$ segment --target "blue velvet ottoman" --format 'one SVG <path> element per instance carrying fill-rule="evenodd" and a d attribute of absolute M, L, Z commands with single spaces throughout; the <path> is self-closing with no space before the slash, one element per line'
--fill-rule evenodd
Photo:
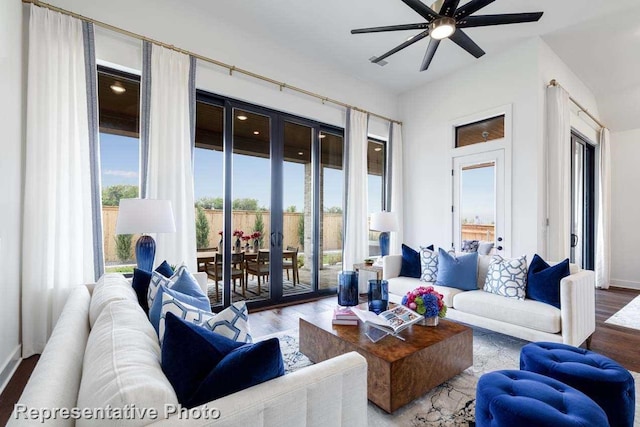
<path fill-rule="evenodd" d="M 607 357 L 591 351 L 559 343 L 540 342 L 526 345 L 522 348 L 520 356 L 520 369 L 538 373 L 560 381 L 583 392 L 598 404 L 607 414 L 610 425 L 614 427 L 630 427 L 634 426 L 635 402 L 635 388 L 634 379 L 630 373 L 616 362 Z"/>
<path fill-rule="evenodd" d="M 478 383 L 476 393 L 476 427 L 524 427 L 528 426 L 543 427 L 604 427 L 609 426 L 606 414 L 595 402 L 581 392 L 554 379 L 532 372 L 513 370 L 503 370 L 483 374 Z"/>

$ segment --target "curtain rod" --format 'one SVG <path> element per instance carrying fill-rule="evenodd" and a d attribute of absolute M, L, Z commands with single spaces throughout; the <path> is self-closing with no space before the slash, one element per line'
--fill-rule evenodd
<path fill-rule="evenodd" d="M 590 118 L 598 125 L 599 125 L 601 129 L 607 127 L 601 122 L 577 101 L 569 94 L 569 97 L 570 101 L 574 103 L 579 109 L 579 110 L 583 112 Z M 562 85 L 560 85 L 556 79 L 553 79 L 550 81 L 548 86 L 557 86 L 561 87 L 566 90 Z"/>
<path fill-rule="evenodd" d="M 320 99 L 324 105 L 327 102 L 346 108 L 350 108 L 393 123 L 402 124 L 401 121 L 386 117 L 340 101 L 282 82 L 270 78 L 208 57 L 156 40 L 97 20 L 83 16 L 78 14 L 38 0 L 20 0 L 24 3 L 29 3 L 82 20 L 118 33 L 140 40 L 144 41 L 194 57 L 199 60 L 213 64 L 220 67 L 228 69 L 230 77 L 235 72 L 266 82 L 279 86 L 281 92 L 286 89 L 312 97 Z"/>

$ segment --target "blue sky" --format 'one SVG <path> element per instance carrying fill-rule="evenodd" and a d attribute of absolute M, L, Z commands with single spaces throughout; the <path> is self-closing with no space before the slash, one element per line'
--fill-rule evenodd
<path fill-rule="evenodd" d="M 486 224 L 490 224 L 495 221 L 495 197 L 494 193 L 495 179 L 494 175 L 495 167 L 484 167 L 463 171 L 461 182 L 461 220 L 468 219 L 471 223 L 477 215 L 481 223 Z"/>
<path fill-rule="evenodd" d="M 137 185 L 139 180 L 139 139 L 101 133 L 101 151 L 102 183 L 103 187 L 121 184 Z M 248 198 L 257 199 L 260 207 L 270 208 L 270 172 L 269 159 L 234 154 L 233 191 L 233 198 Z M 223 169 L 221 152 L 196 148 L 194 170 L 194 191 L 196 200 L 205 197 L 222 197 L 223 191 L 222 179 Z M 295 205 L 299 213 L 304 210 L 304 165 L 286 161 L 283 168 L 284 187 L 283 208 Z M 342 171 L 333 169 L 326 169 L 324 176 L 324 204 L 326 208 L 342 205 L 342 189 L 344 177 Z M 369 190 L 369 212 L 380 211 L 381 201 L 380 189 L 381 183 L 381 176 L 369 176 L 368 182 Z"/>

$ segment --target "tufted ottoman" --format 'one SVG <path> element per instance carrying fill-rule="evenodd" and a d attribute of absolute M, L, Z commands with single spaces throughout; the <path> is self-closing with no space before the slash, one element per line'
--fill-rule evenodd
<path fill-rule="evenodd" d="M 634 423 L 635 403 L 635 388 L 634 379 L 630 373 L 616 362 L 606 357 L 591 351 L 559 343 L 538 342 L 526 345 L 522 348 L 520 356 L 520 369 L 538 373 L 558 380 L 585 393 L 601 407 L 607 415 L 610 425 L 616 427 L 632 427 Z"/>
<path fill-rule="evenodd" d="M 476 394 L 476 427 L 512 427 L 519 426 L 554 427 L 585 426 L 598 427 L 609 426 L 606 414 L 595 402 L 581 392 L 558 381 L 532 372 L 513 370 L 502 370 L 484 374 L 478 382 Z"/>

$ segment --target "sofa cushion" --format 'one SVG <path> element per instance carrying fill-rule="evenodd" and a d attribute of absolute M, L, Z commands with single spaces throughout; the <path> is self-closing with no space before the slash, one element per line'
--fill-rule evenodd
<path fill-rule="evenodd" d="M 453 307 L 459 311 L 537 330 L 550 333 L 559 333 L 561 329 L 561 311 L 551 305 L 529 299 L 519 300 L 489 293 L 481 290 L 458 293 L 453 298 Z"/>
<path fill-rule="evenodd" d="M 521 300 L 525 300 L 527 279 L 527 263 L 525 254 L 517 258 L 505 259 L 498 255 L 494 255 L 489 266 L 484 286 L 484 291 L 509 298 L 513 298 Z"/>
<path fill-rule="evenodd" d="M 248 312 L 245 301 L 235 302 L 229 307 L 216 314 L 200 309 L 172 296 L 168 293 L 163 293 L 162 300 L 161 316 L 159 320 L 158 329 L 160 340 L 163 341 L 164 337 L 166 316 L 170 313 L 186 321 L 206 328 L 221 335 L 238 342 L 245 343 L 252 342 L 248 319 Z"/>
<path fill-rule="evenodd" d="M 165 322 L 165 337 L 162 349 L 162 367 L 167 377 L 173 385 L 181 404 L 187 408 L 193 407 L 278 377 L 284 375 L 284 366 L 278 339 L 274 338 L 254 344 L 241 344 L 206 329 L 180 319 L 168 312 Z"/>
<path fill-rule="evenodd" d="M 137 301 L 115 301 L 105 307 L 91 331 L 86 348 L 83 365 L 83 372 L 77 404 L 81 408 L 105 408 L 108 404 L 113 408 L 122 408 L 126 405 L 157 410 L 159 415 L 163 413 L 165 404 L 178 404 L 178 399 L 171 385 L 163 373 L 160 364 L 160 347 L 154 330 Z M 135 426 L 148 424 L 151 420 L 138 418 L 130 420 L 120 420 L 118 425 Z M 79 419 L 77 426 L 103 424 L 103 420 Z"/>
<path fill-rule="evenodd" d="M 421 276 L 419 280 L 426 282 L 435 282 L 437 278 L 438 264 L 438 253 L 433 250 L 433 246 L 432 245 L 428 247 L 420 247 Z"/>
<path fill-rule="evenodd" d="M 553 266 L 546 263 L 542 258 L 535 254 L 529 267 L 526 293 L 528 298 L 550 304 L 560 309 L 560 281 L 570 274 L 569 258 Z"/>
<path fill-rule="evenodd" d="M 152 272 L 147 271 L 136 268 L 134 268 L 132 282 L 132 286 L 137 294 L 138 300 L 142 308 L 148 313 L 149 308 L 147 298 L 148 290 L 152 275 Z M 175 273 L 167 262 L 163 260 L 163 263 L 158 266 L 155 271 L 169 278 Z"/>
<path fill-rule="evenodd" d="M 137 301 L 137 295 L 126 278 L 121 273 L 106 273 L 98 280 L 94 288 L 92 295 L 89 312 L 89 323 L 92 328 L 104 308 L 114 301 L 124 300 Z"/>
<path fill-rule="evenodd" d="M 413 278 L 398 277 L 388 279 L 389 292 L 394 295 L 403 296 L 408 292 L 413 290 L 421 286 L 433 286 L 434 290 L 442 294 L 444 303 L 449 307 L 453 307 L 453 296 L 464 291 L 460 289 L 451 287 L 439 286 L 432 282 L 426 283 Z"/>
<path fill-rule="evenodd" d="M 494 246 L 494 242 L 486 241 L 481 241 L 479 242 L 478 251 L 479 255 L 489 255 Z"/>
<path fill-rule="evenodd" d="M 481 243 L 477 240 L 462 240 L 461 247 L 461 251 L 465 253 L 477 252 L 479 247 L 479 243 Z"/>
<path fill-rule="evenodd" d="M 478 260 L 477 285 L 477 289 L 483 289 L 487 274 L 489 266 L 491 262 L 492 256 L 490 255 L 482 255 L 479 251 Z"/>
<path fill-rule="evenodd" d="M 440 286 L 452 287 L 464 290 L 470 290 L 477 289 L 477 265 L 478 256 L 477 252 L 462 255 L 458 257 L 448 253 L 439 247 L 438 258 L 438 271 L 436 284 Z"/>
<path fill-rule="evenodd" d="M 402 244 L 402 262 L 401 269 L 399 275 L 405 277 L 420 278 L 421 274 L 420 254 L 409 246 Z"/>

